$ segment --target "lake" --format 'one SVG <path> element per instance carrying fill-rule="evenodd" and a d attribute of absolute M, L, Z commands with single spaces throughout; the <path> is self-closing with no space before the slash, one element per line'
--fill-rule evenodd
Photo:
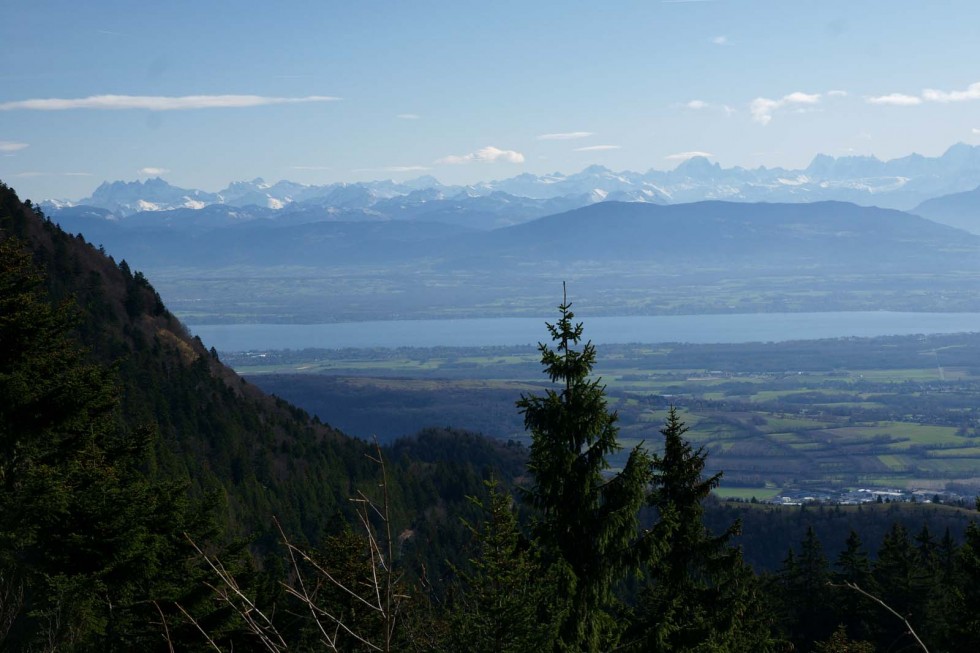
<path fill-rule="evenodd" d="M 780 313 L 602 317 L 575 316 L 585 323 L 585 337 L 598 344 L 677 342 L 702 343 L 770 342 L 856 336 L 863 337 L 918 334 L 980 332 L 980 313 L 844 312 L 818 313 Z M 532 344 L 549 339 L 543 322 L 556 318 L 488 318 L 441 320 L 407 320 L 320 324 L 270 324 L 196 325 L 188 327 L 191 332 L 219 351 L 239 351 L 316 348 L 430 347 L 503 346 Z"/>

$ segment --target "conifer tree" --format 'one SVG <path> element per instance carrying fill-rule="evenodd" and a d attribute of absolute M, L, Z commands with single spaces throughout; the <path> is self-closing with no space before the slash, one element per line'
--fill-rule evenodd
<path fill-rule="evenodd" d="M 485 515 L 480 526 L 467 525 L 478 540 L 478 555 L 470 560 L 470 570 L 461 573 L 461 585 L 452 619 L 452 633 L 449 650 L 471 653 L 522 653 L 526 651 L 545 651 L 553 649 L 564 606 L 551 577 L 547 572 L 533 543 L 523 541 L 509 496 L 501 491 L 495 481 L 487 481 L 488 495 L 486 502 L 478 502 Z"/>
<path fill-rule="evenodd" d="M 646 586 L 641 594 L 631 645 L 639 651 L 764 651 L 769 641 L 768 624 L 759 620 L 764 610 L 759 600 L 754 575 L 742 560 L 740 550 L 729 543 L 741 526 L 737 521 L 719 535 L 711 534 L 703 523 L 704 502 L 720 481 L 721 473 L 703 478 L 706 456 L 703 448 L 694 449 L 683 436 L 687 429 L 672 406 L 660 434 L 664 435 L 664 454 L 652 456 L 652 490 L 647 503 L 656 510 L 660 520 L 650 533 L 653 557 L 646 570 Z"/>
<path fill-rule="evenodd" d="M 921 562 L 920 552 L 911 543 L 907 530 L 901 523 L 895 522 L 892 527 L 885 535 L 874 567 L 874 576 L 881 590 L 881 600 L 908 620 L 916 630 L 925 633 L 927 606 L 929 596 L 930 572 Z M 901 638 L 909 642 L 904 624 L 896 619 L 880 619 L 882 630 L 880 643 L 895 642 Z"/>
<path fill-rule="evenodd" d="M 621 472 L 610 475 L 608 457 L 620 449 L 617 440 L 616 414 L 608 410 L 604 387 L 599 379 L 589 380 L 597 355 L 590 340 L 580 350 L 575 348 L 582 340 L 583 326 L 575 321 L 566 296 L 559 307 L 560 317 L 556 324 L 546 323 L 556 348 L 543 343 L 538 345 L 545 372 L 556 386 L 541 396 L 523 395 L 517 404 L 523 414 L 526 429 L 532 434 L 528 466 L 533 481 L 524 496 L 536 513 L 535 536 L 554 565 L 563 572 L 561 592 L 570 598 L 570 608 L 560 628 L 558 649 L 573 651 L 596 651 L 612 649 L 620 628 L 610 612 L 614 602 L 613 587 L 638 566 L 637 553 L 638 512 L 643 503 L 649 474 L 649 458 L 640 446 L 633 450 Z"/>
<path fill-rule="evenodd" d="M 870 559 L 857 532 L 852 529 L 845 544 L 845 548 L 839 555 L 835 564 L 836 570 L 832 575 L 833 581 L 837 589 L 834 598 L 837 622 L 844 627 L 848 636 L 861 640 L 870 638 L 873 634 L 873 629 L 876 619 L 876 608 L 867 598 L 845 585 L 853 584 L 874 595 L 878 594 L 878 588 L 872 575 Z"/>
<path fill-rule="evenodd" d="M 821 544 L 813 528 L 809 526 L 800 547 L 800 553 L 795 556 L 791 550 L 777 576 L 783 615 L 782 621 L 788 630 L 788 635 L 796 650 L 809 651 L 815 642 L 824 640 L 831 636 L 835 628 L 833 606 L 830 596 L 828 563 Z"/>
<path fill-rule="evenodd" d="M 950 638 L 953 643 L 949 650 L 975 651 L 980 649 L 980 611 L 976 610 L 980 602 L 980 525 L 974 520 L 967 526 L 964 543 L 957 552 L 955 565 L 957 580 L 949 592 L 953 595 L 955 609 L 948 616 L 950 620 Z M 980 499 L 976 505 L 980 510 Z"/>

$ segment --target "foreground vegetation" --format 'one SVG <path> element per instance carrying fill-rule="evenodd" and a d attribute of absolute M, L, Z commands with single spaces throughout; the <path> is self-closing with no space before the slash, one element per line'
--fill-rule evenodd
<path fill-rule="evenodd" d="M 745 529 L 765 533 L 811 522 L 800 544 L 771 576 L 754 573 L 734 540 L 741 527 L 733 512 L 707 510 L 719 476 L 705 468 L 707 450 L 689 442 L 680 411 L 668 411 L 655 447 L 633 446 L 619 470 L 610 467 L 622 440 L 603 385 L 592 375 L 596 355 L 565 305 L 540 358 L 553 384 L 527 389 L 519 403 L 531 441 L 528 449 L 456 432 L 431 430 L 381 448 L 352 439 L 240 380 L 170 315 L 146 279 L 54 227 L 0 186 L 0 649 L 13 651 L 212 650 L 414 650 L 695 651 L 844 650 L 858 639 L 885 651 L 914 644 L 910 630 L 878 604 L 841 585 L 852 582 L 899 610 L 933 651 L 973 650 L 980 632 L 974 614 L 980 578 L 980 528 L 972 521 L 939 537 L 935 527 L 917 529 L 913 540 L 903 517 L 876 510 L 873 525 L 894 517 L 873 563 L 855 533 L 830 568 L 816 532 L 845 521 L 832 513 L 770 512 L 745 503 Z"/>

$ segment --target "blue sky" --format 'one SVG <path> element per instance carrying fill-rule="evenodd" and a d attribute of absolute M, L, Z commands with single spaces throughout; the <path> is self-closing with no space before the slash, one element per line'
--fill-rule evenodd
<path fill-rule="evenodd" d="M 722 165 L 804 167 L 815 154 L 873 154 L 885 160 L 913 152 L 936 156 L 956 141 L 980 145 L 980 3 L 970 0 L 665 0 L 586 2 L 373 0 L 267 3 L 214 0 L 183 2 L 0 0 L 0 178 L 28 198 L 81 198 L 104 180 L 141 179 L 158 174 L 178 185 L 217 191 L 232 181 L 264 177 L 312 184 L 432 175 L 446 183 L 467 183 L 524 173 L 575 172 L 591 164 L 631 170 L 670 169 L 691 152 L 706 153 Z"/>

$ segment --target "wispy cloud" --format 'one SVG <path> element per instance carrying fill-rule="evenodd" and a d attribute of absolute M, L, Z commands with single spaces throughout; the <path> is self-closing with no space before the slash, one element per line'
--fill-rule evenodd
<path fill-rule="evenodd" d="M 846 97 L 848 94 L 848 92 L 844 90 L 831 90 L 826 93 L 830 97 Z"/>
<path fill-rule="evenodd" d="M 768 125 L 772 119 L 773 113 L 785 107 L 803 105 L 812 105 L 817 104 L 820 100 L 821 94 L 809 94 L 801 92 L 795 92 L 778 99 L 772 99 L 760 97 L 753 100 L 750 105 L 750 109 L 753 119 L 763 125 Z"/>
<path fill-rule="evenodd" d="M 513 150 L 502 150 L 493 146 L 489 146 L 476 151 L 463 155 L 450 155 L 437 160 L 436 164 L 450 164 L 455 165 L 476 162 L 493 162 L 500 161 L 517 164 L 525 162 L 525 155 Z"/>
<path fill-rule="evenodd" d="M 594 145 L 592 146 L 588 146 L 576 148 L 575 147 L 574 151 L 579 152 L 584 152 L 605 151 L 621 149 L 621 146 L 617 145 Z"/>
<path fill-rule="evenodd" d="M 972 128 L 972 133 L 975 135 L 980 135 L 980 128 Z"/>
<path fill-rule="evenodd" d="M 877 105 L 908 106 L 918 105 L 922 103 L 922 99 L 918 97 L 899 93 L 887 94 L 889 95 L 869 97 L 866 100 L 867 103 Z"/>
<path fill-rule="evenodd" d="M 536 140 L 572 140 L 584 138 L 594 135 L 593 132 L 581 131 L 574 132 L 556 133 L 537 135 Z"/>
<path fill-rule="evenodd" d="M 170 172 L 170 170 L 165 168 L 155 167 L 146 167 L 139 169 L 138 174 L 142 176 L 158 176 L 166 174 Z"/>
<path fill-rule="evenodd" d="M 290 166 L 290 169 L 294 170 L 311 171 L 322 171 L 331 170 L 334 168 L 330 166 Z"/>
<path fill-rule="evenodd" d="M 696 111 L 709 110 L 718 110 L 729 116 L 736 112 L 735 109 L 728 105 L 722 104 L 714 104 L 698 99 L 694 99 L 682 105 L 684 108 Z"/>
<path fill-rule="evenodd" d="M 336 101 L 341 98 L 329 96 L 277 97 L 250 95 L 214 95 L 168 96 L 100 95 L 81 98 L 59 98 L 33 99 L 0 103 L 0 111 L 20 110 L 57 111 L 82 109 L 103 110 L 123 110 L 140 109 L 154 111 L 184 110 L 222 108 L 242 108 L 273 105 Z"/>
<path fill-rule="evenodd" d="M 729 45 L 728 36 L 720 35 L 711 39 L 711 42 L 716 45 L 721 46 Z"/>
<path fill-rule="evenodd" d="M 950 103 L 980 100 L 980 82 L 975 82 L 963 90 L 946 91 L 934 89 L 924 89 L 920 95 L 911 95 L 900 93 L 892 93 L 887 95 L 866 97 L 866 102 L 870 104 L 900 106 L 916 106 L 927 102 L 936 103 Z"/>
<path fill-rule="evenodd" d="M 404 120 L 419 120 L 420 118 L 419 114 L 409 113 L 402 113 L 396 115 L 396 119 L 397 118 Z"/>
<path fill-rule="evenodd" d="M 6 141 L 0 141 L 0 152 L 6 153 L 10 153 L 17 152 L 29 147 L 29 144 L 16 142 Z"/>
<path fill-rule="evenodd" d="M 713 154 L 707 152 L 697 151 L 690 151 L 688 152 L 683 152 L 665 156 L 665 159 L 671 161 L 686 161 L 690 159 L 698 157 L 709 158 L 713 158 Z"/>
<path fill-rule="evenodd" d="M 980 99 L 980 82 L 976 82 L 968 86 L 966 90 L 946 92 L 934 89 L 926 89 L 922 92 L 922 96 L 926 101 L 944 103 L 954 102 L 971 101 Z"/>

